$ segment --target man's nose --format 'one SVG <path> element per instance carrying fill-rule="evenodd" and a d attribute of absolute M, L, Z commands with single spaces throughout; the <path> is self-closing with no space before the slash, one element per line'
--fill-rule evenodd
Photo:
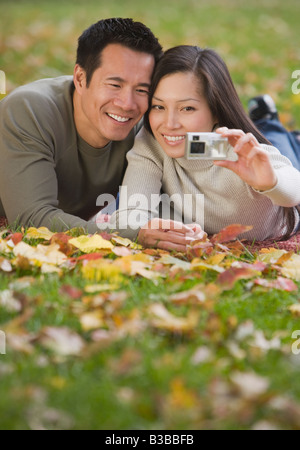
<path fill-rule="evenodd" d="M 117 106 L 127 111 L 134 110 L 136 107 L 136 103 L 134 93 L 130 90 L 123 90 L 125 91 L 119 93 L 119 95 L 115 98 L 114 103 Z"/>

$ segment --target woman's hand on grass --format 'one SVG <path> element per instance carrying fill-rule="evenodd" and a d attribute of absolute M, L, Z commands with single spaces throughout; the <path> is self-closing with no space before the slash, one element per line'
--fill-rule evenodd
<path fill-rule="evenodd" d="M 138 242 L 145 247 L 152 247 L 167 250 L 174 250 L 180 252 L 184 252 L 187 250 L 187 246 L 193 241 L 197 239 L 202 239 L 207 236 L 200 226 L 196 224 L 192 224 L 186 225 L 180 222 L 156 218 L 151 220 L 143 227 L 141 229 L 138 236 Z"/>

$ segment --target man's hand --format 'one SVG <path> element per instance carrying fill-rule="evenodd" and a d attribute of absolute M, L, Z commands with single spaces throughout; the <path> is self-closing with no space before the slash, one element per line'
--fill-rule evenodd
<path fill-rule="evenodd" d="M 138 235 L 138 242 L 145 247 L 152 247 L 167 250 L 174 250 L 180 252 L 186 252 L 186 246 L 196 239 L 202 239 L 206 234 L 199 225 L 195 224 L 186 225 L 180 222 L 155 218 L 151 220 L 143 227 L 141 229 Z"/>

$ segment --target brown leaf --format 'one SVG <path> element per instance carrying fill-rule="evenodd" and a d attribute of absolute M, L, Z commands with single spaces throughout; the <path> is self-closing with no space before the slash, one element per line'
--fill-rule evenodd
<path fill-rule="evenodd" d="M 248 279 L 253 278 L 253 277 L 258 275 L 258 272 L 249 268 L 240 268 L 232 267 L 222 272 L 224 273 L 220 273 L 217 279 L 217 282 L 221 285 L 224 290 L 228 290 L 232 289 L 234 285 L 238 280 L 243 279 Z"/>
<path fill-rule="evenodd" d="M 210 239 L 212 243 L 216 244 L 230 241 L 234 240 L 239 234 L 246 232 L 252 229 L 254 227 L 252 226 L 247 226 L 239 224 L 231 224 L 223 229 L 218 233 L 216 234 Z"/>
<path fill-rule="evenodd" d="M 74 252 L 74 247 L 68 243 L 69 241 L 72 237 L 62 232 L 61 233 L 57 233 L 52 236 L 50 240 L 50 244 L 58 244 L 59 246 L 59 250 L 63 253 L 68 256 L 72 255 Z"/>

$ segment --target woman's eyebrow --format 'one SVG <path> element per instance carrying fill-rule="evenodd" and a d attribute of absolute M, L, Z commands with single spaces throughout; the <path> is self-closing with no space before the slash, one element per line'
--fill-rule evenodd
<path fill-rule="evenodd" d="M 184 99 L 175 101 L 179 103 L 180 102 L 194 101 L 199 102 L 200 100 L 193 98 L 188 98 Z M 153 99 L 157 100 L 158 101 L 163 102 L 165 101 L 153 95 Z"/>

